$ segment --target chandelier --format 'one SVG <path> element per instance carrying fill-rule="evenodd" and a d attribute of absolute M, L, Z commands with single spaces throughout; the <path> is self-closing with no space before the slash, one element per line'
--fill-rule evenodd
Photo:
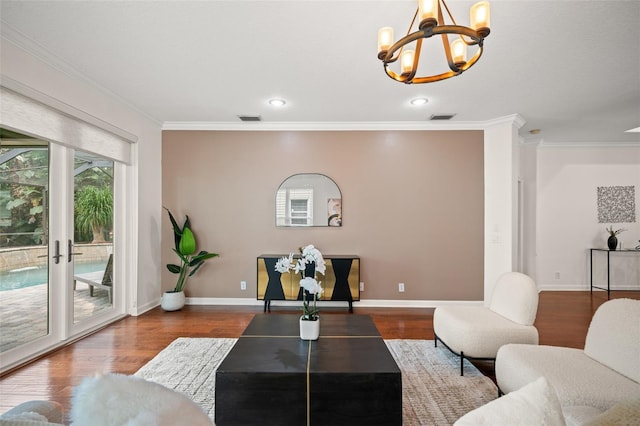
<path fill-rule="evenodd" d="M 378 57 L 383 63 L 384 69 L 387 75 L 394 80 L 408 84 L 428 83 L 447 79 L 458 75 L 470 68 L 476 63 L 482 54 L 484 38 L 490 34 L 490 9 L 488 1 L 481 1 L 473 5 L 470 10 L 470 27 L 457 25 L 444 0 L 418 0 L 418 7 L 406 35 L 395 43 L 393 41 L 393 28 L 389 27 L 381 28 L 378 32 Z M 442 65 L 440 70 L 430 75 L 417 76 L 423 39 L 427 39 L 441 35 L 445 55 L 449 70 L 437 73 L 445 69 Z M 476 53 L 467 60 L 467 46 L 472 46 Z M 442 8 L 446 10 L 450 23 L 445 23 Z M 419 19 L 418 30 L 411 32 L 417 19 Z M 395 72 L 390 66 L 400 58 Z M 450 43 L 449 34 L 453 39 Z"/>

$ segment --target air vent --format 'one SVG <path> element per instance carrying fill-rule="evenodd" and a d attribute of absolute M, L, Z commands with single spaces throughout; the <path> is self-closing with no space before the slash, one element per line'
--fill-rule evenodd
<path fill-rule="evenodd" d="M 433 114 L 435 115 L 431 115 L 430 119 L 431 121 L 438 120 L 449 120 L 455 116 L 457 114 Z"/>
<path fill-rule="evenodd" d="M 241 121 L 248 122 L 257 122 L 261 121 L 261 116 L 259 115 L 240 115 L 238 116 Z"/>

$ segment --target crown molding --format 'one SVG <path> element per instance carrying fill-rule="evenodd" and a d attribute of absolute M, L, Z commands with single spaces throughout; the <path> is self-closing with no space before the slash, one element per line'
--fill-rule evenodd
<path fill-rule="evenodd" d="M 432 131 L 471 130 L 485 130 L 484 122 L 400 122 L 252 122 L 248 123 L 242 122 L 187 122 L 171 121 L 163 123 L 162 130 L 239 131 L 377 131 L 400 130 L 428 130 Z"/>
<path fill-rule="evenodd" d="M 547 142 L 541 139 L 538 144 L 539 148 L 605 148 L 627 148 L 640 147 L 640 141 L 628 141 L 598 142 L 591 142 L 579 141 L 573 142 L 569 141 L 557 142 Z"/>
<path fill-rule="evenodd" d="M 89 78 L 62 59 L 48 51 L 48 50 L 33 40 L 13 28 L 5 21 L 0 19 L 0 35 L 1 41 L 0 45 L 4 43 L 11 43 L 23 51 L 62 73 L 70 78 L 80 80 L 95 90 L 125 106 L 132 111 L 144 117 L 159 126 L 162 124 L 161 122 L 122 97 L 104 87 L 95 81 Z"/>
<path fill-rule="evenodd" d="M 517 114 L 513 114 L 506 116 L 500 117 L 488 120 L 484 122 L 484 128 L 490 127 L 498 125 L 508 124 L 512 124 L 516 129 L 520 129 L 522 127 L 526 124 L 526 120 L 519 114 L 515 113 Z"/>
<path fill-rule="evenodd" d="M 359 131 L 422 130 L 435 131 L 470 130 L 484 130 L 489 127 L 505 124 L 511 124 L 519 129 L 527 122 L 518 114 L 511 115 L 484 121 L 442 121 L 370 122 L 246 122 L 170 121 L 163 123 L 162 130 L 234 131 Z"/>

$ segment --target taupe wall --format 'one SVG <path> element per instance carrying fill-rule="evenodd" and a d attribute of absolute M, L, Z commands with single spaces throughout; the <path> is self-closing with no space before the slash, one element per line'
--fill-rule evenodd
<path fill-rule="evenodd" d="M 218 252 L 221 256 L 210 261 L 191 279 L 186 289 L 188 297 L 235 298 L 256 298 L 256 256 L 263 253 L 287 253 L 307 244 L 313 244 L 326 254 L 353 254 L 361 256 L 361 280 L 366 284 L 361 299 L 410 300 L 483 300 L 484 216 L 483 131 L 261 131 L 163 131 L 163 203 L 181 220 L 188 214 L 201 249 Z M 274 216 L 275 191 L 283 180 L 295 173 L 322 173 L 334 179 L 343 193 L 343 226 L 339 228 L 276 228 Z M 162 226 L 162 264 L 177 261 L 172 248 L 171 226 L 165 213 Z M 177 277 L 163 269 L 163 290 L 172 288 Z M 240 291 L 240 280 L 248 281 L 247 291 Z M 405 283 L 406 292 L 398 293 L 398 282 Z"/>

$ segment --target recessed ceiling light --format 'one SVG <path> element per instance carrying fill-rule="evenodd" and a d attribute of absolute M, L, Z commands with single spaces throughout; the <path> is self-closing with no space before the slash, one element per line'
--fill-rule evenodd
<path fill-rule="evenodd" d="M 411 105 L 418 106 L 424 105 L 429 102 L 427 98 L 415 98 L 410 101 Z"/>
<path fill-rule="evenodd" d="M 279 107 L 280 107 L 284 106 L 286 103 L 286 101 L 282 99 L 272 99 L 267 102 L 272 106 Z"/>

